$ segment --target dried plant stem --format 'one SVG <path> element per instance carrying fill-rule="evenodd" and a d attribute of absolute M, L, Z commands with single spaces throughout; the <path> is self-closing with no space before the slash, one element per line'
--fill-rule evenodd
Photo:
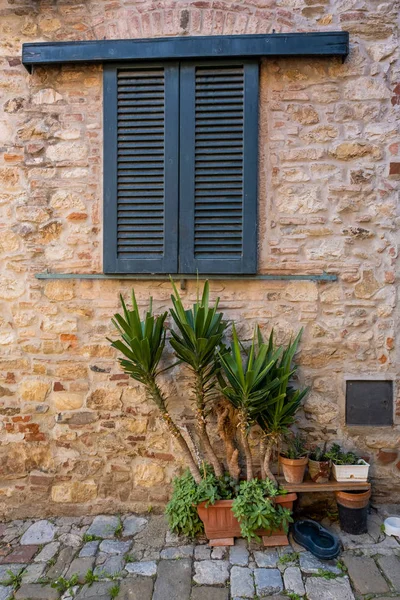
<path fill-rule="evenodd" d="M 199 373 L 195 373 L 195 392 L 196 406 L 197 428 L 198 435 L 207 460 L 212 466 L 217 477 L 221 477 L 223 474 L 223 468 L 213 448 L 209 438 L 206 426 L 206 404 L 205 399 L 206 395 L 205 390 L 205 384 L 202 375 Z"/>

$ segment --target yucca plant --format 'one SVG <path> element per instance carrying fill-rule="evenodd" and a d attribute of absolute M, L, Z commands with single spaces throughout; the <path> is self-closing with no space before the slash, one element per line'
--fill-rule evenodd
<path fill-rule="evenodd" d="M 295 415 L 301 404 L 302 400 L 308 391 L 308 387 L 304 390 L 294 389 L 289 383 L 291 376 L 295 373 L 296 367 L 292 365 L 293 360 L 303 331 L 302 328 L 293 341 L 290 341 L 287 347 L 282 353 L 280 359 L 275 363 L 270 375 L 279 381 L 279 386 L 274 388 L 270 394 L 268 402 L 265 403 L 257 416 L 257 422 L 262 429 L 264 438 L 261 447 L 261 452 L 262 476 L 277 481 L 270 468 L 270 462 L 274 446 L 279 443 L 283 435 L 288 432 L 289 427 L 293 424 Z M 268 341 L 273 345 L 273 331 Z"/>
<path fill-rule="evenodd" d="M 220 390 L 238 412 L 238 425 L 246 461 L 246 475 L 249 482 L 254 476 L 253 462 L 248 437 L 251 428 L 256 422 L 258 416 L 268 402 L 271 394 L 280 386 L 280 378 L 270 375 L 281 353 L 281 349 L 274 350 L 271 344 L 266 344 L 261 340 L 259 328 L 255 329 L 251 346 L 246 356 L 242 357 L 241 347 L 235 327 L 233 325 L 233 336 L 230 353 L 220 353 L 219 357 L 222 369 L 220 377 Z"/>
<path fill-rule="evenodd" d="M 112 321 L 120 335 L 121 339 L 115 340 L 109 340 L 112 346 L 123 354 L 125 358 L 119 358 L 120 365 L 129 376 L 143 384 L 149 397 L 158 407 L 161 417 L 168 429 L 179 445 L 186 460 L 193 477 L 198 484 L 202 480 L 198 465 L 191 452 L 185 439 L 169 413 L 166 399 L 157 382 L 157 378 L 160 373 L 159 364 L 165 346 L 166 330 L 164 326 L 167 312 L 154 317 L 152 307 L 152 298 L 150 298 L 149 307 L 141 320 L 139 311 L 134 291 L 132 289 L 132 310 L 128 309 L 121 294 L 120 297 L 123 310 L 123 315 L 116 313 Z"/>
<path fill-rule="evenodd" d="M 223 345 L 222 340 L 227 324 L 223 319 L 223 313 L 217 312 L 219 301 L 218 297 L 214 305 L 210 307 L 209 298 L 209 282 L 205 282 L 202 294 L 190 309 L 185 310 L 179 293 L 171 278 L 174 293 L 171 297 L 173 305 L 170 312 L 177 329 L 170 331 L 171 335 L 170 343 L 179 361 L 186 364 L 190 369 L 194 378 L 194 393 L 197 431 L 206 459 L 212 466 L 216 476 L 221 477 L 223 473 L 223 468 L 211 444 L 207 430 L 207 416 L 209 412 L 209 402 L 215 398 L 216 376 L 218 369 L 217 352 Z"/>

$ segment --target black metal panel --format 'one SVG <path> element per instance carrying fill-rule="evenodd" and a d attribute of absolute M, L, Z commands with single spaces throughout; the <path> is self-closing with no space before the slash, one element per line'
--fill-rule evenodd
<path fill-rule="evenodd" d="M 203 36 L 168 38 L 63 42 L 25 43 L 22 48 L 22 62 L 28 70 L 34 65 L 90 62 L 103 63 L 113 61 L 126 61 L 197 58 L 215 58 L 273 56 L 337 56 L 346 57 L 349 51 L 349 33 L 344 31 L 331 31 L 327 32 L 314 32 L 219 36 Z"/>
<path fill-rule="evenodd" d="M 180 137 L 181 150 L 180 189 L 180 273 L 255 273 L 257 266 L 257 164 L 258 132 L 258 62 L 230 62 L 183 64 L 181 68 L 181 97 L 185 99 L 181 106 Z"/>
<path fill-rule="evenodd" d="M 346 383 L 346 425 L 386 426 L 393 424 L 393 382 L 388 380 L 348 380 Z"/>
<path fill-rule="evenodd" d="M 178 219 L 178 158 L 179 70 L 176 64 L 163 63 L 159 65 L 106 67 L 104 73 L 104 113 L 105 117 L 104 168 L 104 272 L 109 273 L 167 273 L 177 271 Z"/>

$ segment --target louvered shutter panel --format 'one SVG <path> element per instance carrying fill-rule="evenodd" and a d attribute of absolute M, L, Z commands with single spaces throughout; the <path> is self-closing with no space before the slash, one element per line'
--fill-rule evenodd
<path fill-rule="evenodd" d="M 110 273 L 177 273 L 178 239 L 178 213 L 179 135 L 179 67 L 175 64 L 105 67 L 104 80 L 104 271 Z"/>
<path fill-rule="evenodd" d="M 180 91 L 181 100 L 180 119 L 180 273 L 213 273 L 226 274 L 255 273 L 257 266 L 257 176 L 258 122 L 258 63 L 181 64 Z"/>

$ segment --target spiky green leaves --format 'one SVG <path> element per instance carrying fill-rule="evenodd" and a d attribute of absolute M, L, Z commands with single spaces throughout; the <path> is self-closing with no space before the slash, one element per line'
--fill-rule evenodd
<path fill-rule="evenodd" d="M 109 340 L 112 346 L 124 355 L 125 359 L 120 358 L 119 361 L 124 371 L 137 381 L 147 383 L 149 379 L 156 376 L 158 367 L 165 344 L 166 331 L 164 327 L 167 311 L 158 316 L 153 316 L 152 303 L 152 298 L 150 298 L 149 307 L 141 320 L 134 291 L 132 289 L 132 310 L 128 309 L 122 296 L 120 296 L 123 311 L 123 315 L 116 313 L 112 321 L 122 339 L 113 341 Z"/>

